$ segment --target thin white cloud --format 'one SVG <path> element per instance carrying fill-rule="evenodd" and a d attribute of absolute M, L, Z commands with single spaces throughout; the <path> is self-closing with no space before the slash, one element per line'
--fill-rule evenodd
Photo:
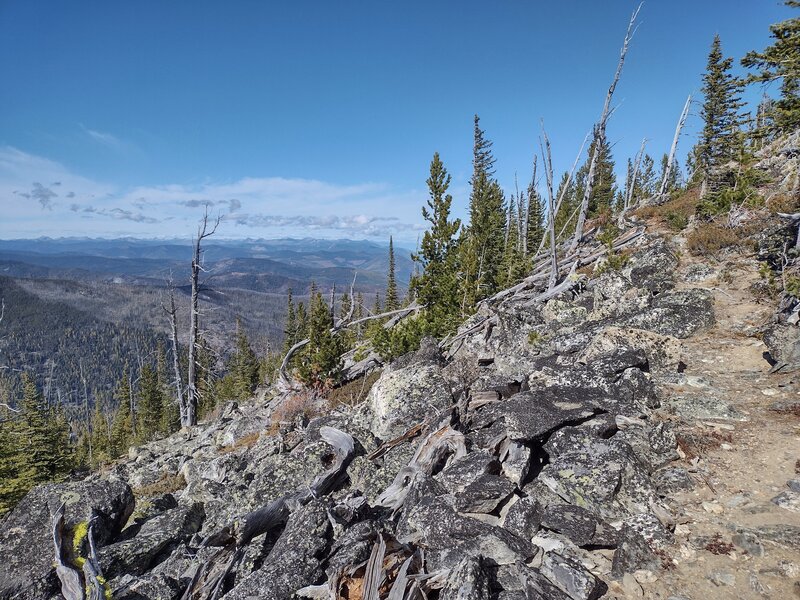
<path fill-rule="evenodd" d="M 0 202 L 5 208 L 5 218 L 0 224 L 0 237 L 24 237 L 44 235 L 137 235 L 151 237 L 192 235 L 204 206 L 223 218 L 223 235 L 231 237 L 272 237 L 313 235 L 317 237 L 385 238 L 391 235 L 412 240 L 423 227 L 419 209 L 427 195 L 416 191 L 399 191 L 380 183 L 339 184 L 310 179 L 270 177 L 264 178 L 249 177 L 229 182 L 207 182 L 200 184 L 174 184 L 126 188 L 78 176 L 59 163 L 9 147 L 0 147 Z M 41 185 L 40 181 L 60 182 L 59 187 Z M 128 224 L 126 230 L 119 229 L 122 223 Z"/>
<path fill-rule="evenodd" d="M 79 123 L 81 130 L 92 140 L 104 146 L 117 150 L 124 150 L 129 148 L 130 144 L 121 139 L 113 134 L 86 127 L 81 123 Z"/>

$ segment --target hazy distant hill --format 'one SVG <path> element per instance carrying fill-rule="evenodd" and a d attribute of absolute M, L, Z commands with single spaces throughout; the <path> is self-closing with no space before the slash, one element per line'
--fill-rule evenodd
<path fill-rule="evenodd" d="M 72 397 L 82 385 L 79 375 L 81 363 L 91 376 L 90 388 L 107 393 L 127 361 L 133 361 L 135 353 L 149 352 L 156 339 L 165 339 L 169 326 L 160 304 L 166 299 L 165 279 L 172 273 L 177 289 L 181 339 L 187 337 L 191 246 L 189 241 L 161 241 L 130 239 L 41 239 L 33 240 L 0 240 L 0 296 L 5 298 L 8 311 L 0 329 L 0 368 L 33 370 L 42 384 L 50 377 L 51 364 L 56 385 Z M 363 292 L 370 307 L 376 291 L 382 292 L 385 287 L 389 248 L 371 242 L 344 240 L 284 239 L 274 240 L 223 241 L 206 244 L 207 291 L 200 297 L 205 336 L 222 358 L 231 347 L 237 317 L 260 353 L 281 342 L 287 292 L 291 288 L 298 299 L 304 300 L 313 281 L 326 292 L 334 285 L 338 294 L 349 289 L 354 273 L 358 272 L 356 290 Z M 398 282 L 407 283 L 412 267 L 408 251 L 397 249 L 396 254 Z"/>

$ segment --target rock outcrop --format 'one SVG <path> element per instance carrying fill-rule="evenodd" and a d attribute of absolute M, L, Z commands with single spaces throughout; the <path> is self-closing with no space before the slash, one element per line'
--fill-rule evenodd
<path fill-rule="evenodd" d="M 428 348 L 386 369 L 362 405 L 335 407 L 326 415 L 266 432 L 275 401 L 228 407 L 218 420 L 135 450 L 101 479 L 35 488 L 4 521 L 0 537 L 0 598 L 58 598 L 49 528 L 53 505 L 66 501 L 69 528 L 95 513 L 102 522 L 96 541 L 101 567 L 116 598 L 328 598 L 332 589 L 346 597 L 416 598 L 415 591 L 436 590 L 440 599 L 593 599 L 604 595 L 611 581 L 637 569 L 659 569 L 674 523 L 661 498 L 672 489 L 691 484 L 682 470 L 672 467 L 676 443 L 668 424 L 653 416 L 661 402 L 658 381 L 682 370 L 681 341 L 714 323 L 712 301 L 707 291 L 673 288 L 676 257 L 661 239 L 644 238 L 620 271 L 609 270 L 544 303 L 516 302 L 512 296 L 496 304 L 485 303 L 442 356 Z M 326 426 L 353 438 L 356 454 L 341 477 L 315 498 L 302 493 L 331 466 L 331 446 L 319 432 Z M 239 529 L 246 514 L 284 498 L 269 526 L 244 542 Z M 153 492 L 160 482 L 173 482 L 171 488 Z"/>

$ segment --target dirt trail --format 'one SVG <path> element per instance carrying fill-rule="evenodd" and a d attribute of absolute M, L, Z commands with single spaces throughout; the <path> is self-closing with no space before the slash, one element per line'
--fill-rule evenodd
<path fill-rule="evenodd" d="M 680 598 L 707 600 L 742 598 L 800 599 L 800 503 L 793 510 L 777 506 L 771 500 L 788 489 L 787 480 L 800 478 L 800 415 L 774 411 L 776 402 L 800 406 L 800 374 L 769 374 L 770 366 L 763 355 L 767 349 L 757 336 L 757 328 L 769 321 L 775 301 L 758 302 L 749 286 L 759 281 L 758 264 L 753 257 L 735 256 L 718 264 L 698 259 L 683 251 L 677 276 L 680 288 L 698 287 L 707 289 L 714 294 L 717 323 L 712 329 L 684 341 L 685 373 L 675 381 L 662 386 L 667 408 L 674 397 L 716 399 L 728 404 L 739 414 L 729 418 L 664 417 L 676 422 L 681 450 L 687 456 L 681 461 L 696 482 L 693 489 L 673 494 L 670 504 L 678 517 L 676 532 L 675 568 L 659 574 L 654 582 L 641 573 L 639 585 L 629 577 L 621 589 L 613 590 L 619 597 Z M 781 526 L 766 530 L 783 537 L 782 545 L 766 539 L 765 530 L 751 532 L 765 526 Z M 785 526 L 799 527 L 795 532 Z"/>

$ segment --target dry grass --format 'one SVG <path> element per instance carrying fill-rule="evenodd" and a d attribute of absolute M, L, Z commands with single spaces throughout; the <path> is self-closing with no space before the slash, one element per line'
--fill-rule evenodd
<path fill-rule="evenodd" d="M 766 206 L 772 213 L 793 213 L 800 209 L 800 195 L 787 192 L 782 192 L 774 195 L 766 201 Z"/>
<path fill-rule="evenodd" d="M 241 448 L 251 448 L 260 439 L 260 432 L 254 432 L 240 438 L 230 445 L 219 448 L 218 451 L 221 454 L 231 453 Z"/>
<path fill-rule="evenodd" d="M 737 231 L 729 228 L 723 227 L 714 223 L 702 223 L 696 229 L 692 231 L 686 236 L 687 246 L 688 250 L 694 255 L 699 255 L 704 256 L 711 255 L 715 255 L 722 250 L 728 248 L 736 248 L 741 246 L 744 240 Z"/>
<path fill-rule="evenodd" d="M 375 371 L 367 375 L 354 380 L 330 391 L 327 397 L 329 406 L 334 407 L 343 404 L 349 406 L 353 406 L 364 401 L 372 387 L 381 375 L 381 371 Z"/>
<path fill-rule="evenodd" d="M 670 227 L 670 228 L 679 230 L 686 226 L 690 217 L 695 214 L 699 201 L 699 195 L 700 191 L 698 187 L 694 187 L 686 190 L 675 198 L 670 200 L 659 206 L 649 206 L 641 208 L 635 211 L 635 214 L 641 218 L 649 220 L 656 220 Z"/>
<path fill-rule="evenodd" d="M 266 433 L 271 436 L 279 432 L 280 422 L 291 422 L 298 416 L 302 415 L 309 419 L 313 417 L 321 414 L 317 397 L 313 390 L 310 390 L 296 393 L 284 400 L 272 413 L 270 426 Z"/>
<path fill-rule="evenodd" d="M 186 487 L 187 483 L 182 473 L 175 474 L 163 473 L 159 479 L 153 483 L 132 489 L 135 497 L 155 497 L 173 493 Z"/>

